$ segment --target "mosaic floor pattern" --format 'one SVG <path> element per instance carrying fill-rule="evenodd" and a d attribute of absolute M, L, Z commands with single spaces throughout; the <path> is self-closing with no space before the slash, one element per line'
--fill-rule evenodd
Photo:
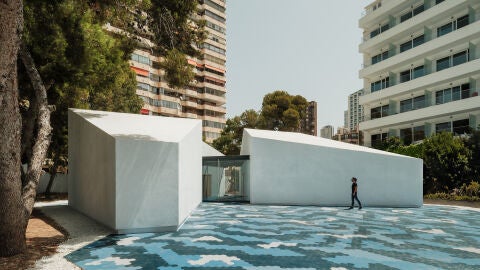
<path fill-rule="evenodd" d="M 417 209 L 402 209 L 372 208 L 348 210 L 341 208 L 318 207 L 264 206 L 241 204 L 226 204 L 204 203 L 196 210 L 179 231 L 172 233 L 152 234 L 112 235 L 91 244 L 66 256 L 67 259 L 85 270 L 112 269 L 243 269 L 269 270 L 292 269 L 302 270 L 319 269 L 339 270 L 344 269 L 480 269 L 480 211 L 446 206 L 427 206 Z"/>

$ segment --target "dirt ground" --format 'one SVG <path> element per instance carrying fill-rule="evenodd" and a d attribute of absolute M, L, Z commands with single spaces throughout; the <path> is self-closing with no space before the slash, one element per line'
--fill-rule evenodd
<path fill-rule="evenodd" d="M 26 253 L 6 258 L 0 257 L 0 269 L 5 270 L 16 269 L 27 269 L 35 264 L 35 262 L 45 256 L 51 255 L 55 253 L 58 245 L 67 239 L 68 233 L 51 219 L 44 215 L 38 210 L 34 209 L 28 224 L 26 233 L 27 245 L 27 251 Z"/>

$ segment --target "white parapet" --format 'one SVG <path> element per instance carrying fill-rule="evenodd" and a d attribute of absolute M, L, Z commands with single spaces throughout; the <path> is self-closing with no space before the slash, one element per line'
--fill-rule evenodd
<path fill-rule="evenodd" d="M 423 161 L 419 159 L 313 136 L 298 133 L 245 129 L 243 135 L 241 155 L 250 155 L 250 203 L 255 204 L 314 205 L 331 206 L 343 206 L 350 205 L 351 199 L 351 178 L 355 176 L 358 180 L 358 196 L 364 206 L 395 207 L 420 207 L 423 203 Z"/>
<path fill-rule="evenodd" d="M 69 109 L 69 205 L 81 212 L 106 225 L 119 233 L 164 231 L 177 229 L 202 200 L 201 172 L 202 160 L 202 133 L 200 120 L 186 119 L 84 110 Z"/>

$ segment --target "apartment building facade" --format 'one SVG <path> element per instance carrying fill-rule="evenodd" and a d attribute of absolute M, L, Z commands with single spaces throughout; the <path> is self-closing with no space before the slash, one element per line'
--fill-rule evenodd
<path fill-rule="evenodd" d="M 327 126 L 322 127 L 320 131 L 320 137 L 329 139 L 333 139 L 332 138 L 334 134 L 334 130 L 333 126 L 329 125 L 325 125 Z"/>
<path fill-rule="evenodd" d="M 347 116 L 345 127 L 349 129 L 350 130 L 357 130 L 360 122 L 363 121 L 363 107 L 359 102 L 360 96 L 362 96 L 365 90 L 361 89 L 353 93 L 348 96 L 348 105 Z"/>
<path fill-rule="evenodd" d="M 198 14 L 194 15 L 206 21 L 207 38 L 199 49 L 202 54 L 202 58 L 189 58 L 188 63 L 194 67 L 195 79 L 188 88 L 178 89 L 171 89 L 163 78 L 164 72 L 160 66 L 162 59 L 152 53 L 147 40 L 132 53 L 131 66 L 137 76 L 137 93 L 144 101 L 144 105 L 141 111 L 142 114 L 200 119 L 203 123 L 203 137 L 209 142 L 219 137 L 221 132 L 225 125 L 226 103 L 226 6 L 226 0 L 199 0 Z"/>
<path fill-rule="evenodd" d="M 310 101 L 308 104 L 306 111 L 306 117 L 301 122 L 301 127 L 302 133 L 308 134 L 310 135 L 317 136 L 318 133 L 317 129 L 317 102 L 315 101 Z"/>
<path fill-rule="evenodd" d="M 361 132 L 357 129 L 353 129 L 338 127 L 337 130 L 336 134 L 331 138 L 334 140 L 344 142 L 352 144 L 363 145 L 362 137 L 363 139 L 363 137 Z"/>
<path fill-rule="evenodd" d="M 480 1 L 476 0 L 377 0 L 365 8 L 365 14 L 359 21 L 360 28 L 364 29 L 363 38 L 358 50 L 364 55 L 362 68 L 359 72 L 359 76 L 364 82 L 365 93 L 359 98 L 359 104 L 364 106 L 365 119 L 360 124 L 360 130 L 364 132 L 365 146 L 371 146 L 391 136 L 398 136 L 407 144 L 422 140 L 435 133 L 447 131 L 460 135 L 479 128 L 480 120 L 480 98 L 478 94 L 480 87 Z"/>

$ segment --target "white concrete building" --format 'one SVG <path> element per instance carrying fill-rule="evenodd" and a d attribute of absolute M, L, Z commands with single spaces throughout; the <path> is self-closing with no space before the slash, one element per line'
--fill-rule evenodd
<path fill-rule="evenodd" d="M 350 177 L 358 177 L 360 198 L 364 206 L 411 207 L 420 207 L 423 201 L 423 164 L 422 160 L 300 133 L 244 129 L 240 156 L 225 156 L 202 142 L 202 124 L 200 120 L 71 109 L 68 116 L 69 144 L 69 167 L 68 180 L 69 206 L 105 225 L 117 233 L 128 233 L 170 231 L 176 230 L 202 201 L 248 201 L 255 204 L 346 206 L 350 204 Z"/>
<path fill-rule="evenodd" d="M 241 154 L 250 156 L 249 182 L 249 199 L 252 204 L 314 205 L 346 206 L 350 204 L 351 184 L 351 177 L 357 177 L 359 185 L 359 198 L 364 206 L 413 207 L 420 207 L 423 203 L 423 160 L 360 146 L 297 133 L 261 130 L 245 129 L 243 135 Z"/>
<path fill-rule="evenodd" d="M 345 128 L 348 128 L 350 130 L 358 130 L 359 123 L 363 121 L 363 117 L 364 113 L 363 111 L 363 107 L 359 102 L 360 96 L 362 96 L 364 92 L 363 88 L 353 93 L 348 96 L 348 104 L 347 117 L 346 121 Z"/>
<path fill-rule="evenodd" d="M 480 87 L 480 1 L 476 0 L 376 0 L 366 8 L 365 14 L 359 21 L 359 25 L 364 31 L 363 40 L 358 49 L 364 55 L 363 66 L 358 75 L 364 80 L 365 94 L 360 97 L 360 105 L 364 106 L 366 120 L 359 125 L 365 136 L 365 145 L 370 146 L 390 136 L 399 136 L 406 144 L 421 140 L 437 132 L 446 131 L 462 134 L 478 128 L 480 121 L 480 98 L 478 94 Z"/>
<path fill-rule="evenodd" d="M 202 151 L 213 152 L 207 149 L 203 150 L 202 133 L 202 124 L 200 120 L 172 118 L 119 113 L 70 109 L 68 125 L 69 135 L 69 173 L 68 177 L 69 205 L 74 208 L 119 233 L 164 231 L 177 229 L 202 200 L 202 180 L 201 176 L 202 160 Z"/>

